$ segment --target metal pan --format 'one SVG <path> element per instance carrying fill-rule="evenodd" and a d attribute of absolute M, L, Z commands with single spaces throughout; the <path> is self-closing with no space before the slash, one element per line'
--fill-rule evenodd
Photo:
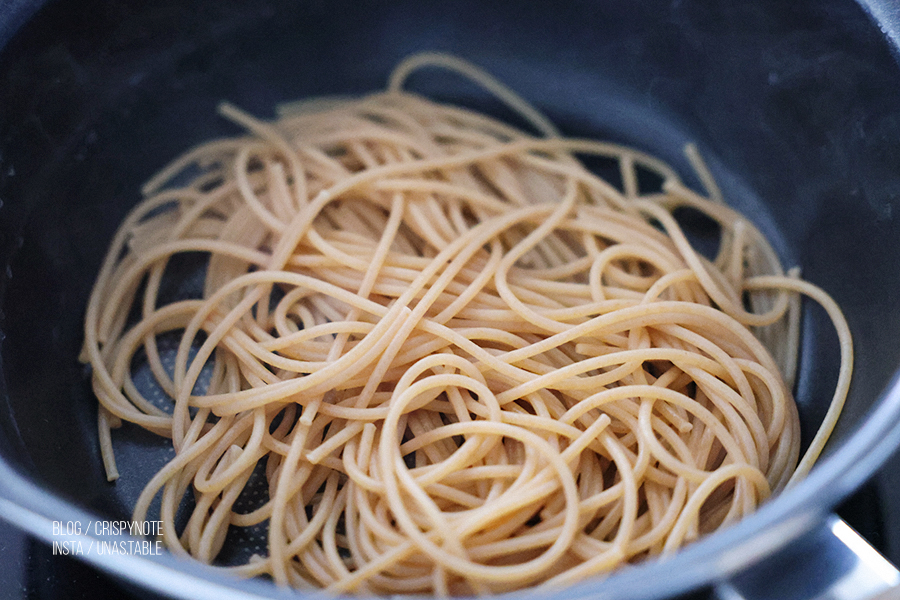
<path fill-rule="evenodd" d="M 133 499 L 170 450 L 134 427 L 116 432 L 120 469 L 126 474 L 117 484 L 107 484 L 99 460 L 95 428 L 96 406 L 84 368 L 77 362 L 85 301 L 114 228 L 138 198 L 138 185 L 168 160 L 199 141 L 236 131 L 214 115 L 216 102 L 224 98 L 260 116 L 270 115 L 278 102 L 322 94 L 357 94 L 381 87 L 391 67 L 411 52 L 428 49 L 453 52 L 485 67 L 545 111 L 567 133 L 625 141 L 669 160 L 693 183 L 680 149 L 688 140 L 698 144 L 730 200 L 770 236 L 787 264 L 801 265 L 805 277 L 829 291 L 844 309 L 856 339 L 857 369 L 845 412 L 824 457 L 809 478 L 743 522 L 691 546 L 665 562 L 642 565 L 557 593 L 557 598 L 665 598 L 692 591 L 725 598 L 802 597 L 848 589 L 860 597 L 899 583 L 896 570 L 877 556 L 866 566 L 837 539 L 858 540 L 830 510 L 869 477 L 900 442 L 900 310 L 900 70 L 895 59 L 896 17 L 886 5 L 838 0 L 727 2 L 538 2 L 457 0 L 438 2 L 163 0 L 152 3 L 116 0 L 10 0 L 0 5 L 0 509 L 0 515 L 48 542 L 92 543 L 115 536 L 94 526 L 98 520 L 127 519 Z M 183 598 L 289 597 L 292 593 L 259 581 L 233 581 L 201 566 L 164 556 L 107 555 L 87 552 L 84 558 L 140 587 Z M 837 344 L 823 313 L 807 306 L 797 394 L 806 441 L 822 418 L 836 376 Z M 498 108 L 460 81 L 423 76 L 413 82 L 419 91 L 496 112 Z"/>

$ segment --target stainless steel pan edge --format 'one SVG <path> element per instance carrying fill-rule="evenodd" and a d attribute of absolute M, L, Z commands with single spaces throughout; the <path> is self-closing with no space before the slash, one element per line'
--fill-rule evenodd
<path fill-rule="evenodd" d="M 544 599 L 572 600 L 589 599 L 645 600 L 670 597 L 708 586 L 717 586 L 719 596 L 726 600 L 744 598 L 729 581 L 743 576 L 744 584 L 762 577 L 771 583 L 779 577 L 768 570 L 754 574 L 753 568 L 802 538 L 831 527 L 835 519 L 830 510 L 874 473 L 900 444 L 900 377 L 898 373 L 865 423 L 837 450 L 814 468 L 809 477 L 735 526 L 685 548 L 669 559 L 628 568 L 602 581 L 588 582 L 558 591 L 539 590 L 532 593 Z M 235 600 L 296 598 L 298 594 L 260 581 L 231 579 L 215 569 L 167 555 L 147 557 L 87 552 L 83 558 L 106 572 L 144 588 L 185 600 Z M 91 544 L 131 538 L 95 535 L 90 525 L 105 517 L 78 508 L 33 484 L 5 463 L 0 463 L 0 516 L 46 542 Z M 824 565 L 816 565 L 816 557 L 809 556 L 811 572 L 836 585 L 857 566 L 845 563 L 843 573 Z M 82 535 L 61 535 L 53 530 L 54 521 L 80 523 Z M 793 594 L 766 597 L 799 599 L 807 596 Z M 848 599 L 855 596 L 817 596 Z M 888 589 L 888 583 L 872 592 Z M 321 594 L 304 594 L 309 599 Z"/>
<path fill-rule="evenodd" d="M 5 44 L 38 8 L 43 5 L 44 0 L 4 0 L 4 2 L 0 7 L 0 51 Z"/>

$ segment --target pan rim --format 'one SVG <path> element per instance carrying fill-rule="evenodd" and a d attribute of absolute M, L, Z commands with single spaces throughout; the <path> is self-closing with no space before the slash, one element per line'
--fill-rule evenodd
<path fill-rule="evenodd" d="M 899 368 L 889 385 L 858 429 L 844 442 L 814 467 L 806 479 L 760 507 L 758 511 L 734 525 L 687 546 L 671 557 L 621 569 L 600 580 L 586 581 L 549 593 L 541 591 L 541 598 L 567 600 L 583 597 L 639 600 L 683 593 L 729 578 L 791 543 L 823 522 L 835 505 L 866 481 L 887 459 L 900 444 L 900 372 Z M 194 561 L 183 560 L 167 552 L 159 555 L 99 554 L 88 551 L 80 558 L 112 575 L 148 589 L 186 600 L 275 599 L 319 596 L 325 592 L 309 593 L 284 589 L 260 580 L 230 578 L 221 571 Z M 54 522 L 95 523 L 104 517 L 71 504 L 59 496 L 40 487 L 25 477 L 4 460 L 0 458 L 0 517 L 49 544 L 65 541 L 84 543 L 136 539 L 125 535 L 61 535 L 53 530 Z"/>

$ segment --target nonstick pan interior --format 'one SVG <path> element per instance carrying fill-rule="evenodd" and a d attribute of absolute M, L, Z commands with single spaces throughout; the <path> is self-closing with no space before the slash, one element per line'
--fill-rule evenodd
<path fill-rule="evenodd" d="M 429 49 L 452 52 L 483 66 L 547 113 L 566 133 L 629 143 L 668 160 L 696 187 L 681 148 L 690 140 L 698 144 L 730 202 L 749 215 L 773 240 L 787 265 L 801 264 L 804 277 L 828 290 L 844 309 L 856 340 L 857 363 L 851 395 L 829 451 L 833 451 L 859 427 L 900 364 L 900 312 L 895 309 L 900 286 L 900 74 L 885 40 L 861 8 L 851 2 L 584 2 L 558 4 L 480 1 L 355 3 L 349 0 L 304 2 L 162 1 L 154 3 L 88 0 L 49 2 L 0 53 L 0 314 L 2 374 L 0 405 L 0 451 L 7 462 L 48 491 L 101 515 L 124 519 L 145 481 L 172 455 L 167 443 L 131 425 L 113 432 L 122 479 L 106 483 L 96 440 L 96 406 L 86 369 L 78 363 L 84 307 L 99 264 L 115 228 L 138 199 L 139 185 L 170 159 L 200 141 L 239 131 L 216 115 L 215 106 L 223 98 L 261 117 L 271 117 L 278 102 L 326 94 L 360 94 L 382 87 L 392 66 L 411 52 Z M 805 441 L 811 437 L 830 399 L 838 364 L 837 342 L 823 313 L 811 307 L 804 314 L 802 359 L 797 390 Z M 510 116 L 473 87 L 451 76 L 425 73 L 413 79 L 413 89 L 439 99 L 456 100 L 503 117 Z M 186 282 L 200 266 L 184 264 Z M 251 536 L 236 543 L 251 548 L 259 541 Z"/>

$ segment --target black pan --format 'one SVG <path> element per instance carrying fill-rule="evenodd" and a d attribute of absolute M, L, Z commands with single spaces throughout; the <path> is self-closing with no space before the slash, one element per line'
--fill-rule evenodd
<path fill-rule="evenodd" d="M 803 276 L 830 292 L 845 311 L 856 341 L 858 367 L 844 414 L 822 461 L 807 480 L 739 525 L 695 545 L 665 563 L 632 568 L 607 580 L 578 586 L 567 597 L 663 598 L 712 585 L 817 531 L 834 505 L 864 481 L 899 442 L 900 389 L 894 381 L 900 356 L 900 82 L 891 28 L 897 19 L 890 6 L 835 0 L 560 2 L 450 0 L 442 2 L 159 0 L 155 2 L 102 0 L 0 1 L 0 384 L 0 515 L 48 541 L 94 541 L 104 535 L 80 531 L 97 519 L 127 518 L 140 487 L 169 455 L 165 444 L 131 426 L 114 433 L 122 478 L 116 485 L 105 482 L 96 439 L 96 407 L 85 368 L 77 362 L 86 298 L 114 229 L 139 196 L 138 186 L 167 161 L 198 142 L 238 131 L 215 115 L 215 106 L 222 98 L 265 118 L 278 102 L 324 94 L 358 94 L 382 87 L 392 66 L 409 53 L 426 49 L 449 51 L 480 64 L 546 112 L 567 133 L 629 143 L 668 160 L 695 186 L 681 147 L 695 141 L 731 201 L 773 239 L 786 264 L 802 266 Z M 183 597 L 228 597 L 240 589 L 264 596 L 283 593 L 263 582 L 236 583 L 171 557 L 94 556 L 84 557 L 138 585 Z M 796 392 L 807 442 L 820 422 L 835 382 L 838 360 L 837 341 L 822 311 L 805 308 L 800 373 Z M 463 81 L 424 74 L 412 80 L 414 90 L 508 116 Z M 70 532 L 53 530 L 54 523 L 74 523 Z"/>

